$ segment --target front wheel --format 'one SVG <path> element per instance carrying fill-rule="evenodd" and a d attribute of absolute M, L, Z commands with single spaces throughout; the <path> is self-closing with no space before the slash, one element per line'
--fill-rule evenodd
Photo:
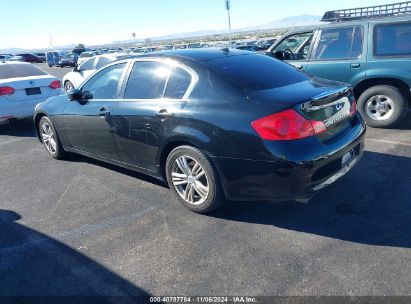
<path fill-rule="evenodd" d="M 47 116 L 43 116 L 40 120 L 39 125 L 39 130 L 43 144 L 48 152 L 53 158 L 57 159 L 61 159 L 65 156 L 65 152 L 59 138 L 57 133 L 51 121 Z"/>
<path fill-rule="evenodd" d="M 68 92 L 72 90 L 73 88 L 74 90 L 74 88 L 73 84 L 69 81 L 66 81 L 64 85 L 64 88 L 66 92 Z"/>
<path fill-rule="evenodd" d="M 169 155 L 166 162 L 166 171 L 167 181 L 170 188 L 184 206 L 197 213 L 208 213 L 220 206 L 225 202 L 225 197 L 216 171 L 205 155 L 199 150 L 190 146 L 181 146 L 174 149 Z"/>
<path fill-rule="evenodd" d="M 393 127 L 403 120 L 407 113 L 408 107 L 406 98 L 397 87 L 386 85 L 377 85 L 368 89 L 362 93 L 358 100 L 358 109 L 367 124 L 372 127 Z"/>

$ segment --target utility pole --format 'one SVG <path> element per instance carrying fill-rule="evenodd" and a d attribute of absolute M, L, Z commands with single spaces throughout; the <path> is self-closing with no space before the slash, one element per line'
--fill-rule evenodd
<path fill-rule="evenodd" d="M 231 48 L 232 44 L 232 35 L 231 24 L 230 7 L 230 0 L 225 0 L 226 8 L 228 16 L 229 33 L 229 45 Z"/>

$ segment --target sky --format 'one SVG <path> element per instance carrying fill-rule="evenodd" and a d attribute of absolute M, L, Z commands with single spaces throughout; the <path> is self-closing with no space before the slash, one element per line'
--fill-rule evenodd
<path fill-rule="evenodd" d="M 45 48 L 50 46 L 50 34 L 53 46 L 59 46 L 76 43 L 83 43 L 87 45 L 94 45 L 108 43 L 115 41 L 132 39 L 132 32 L 136 33 L 136 37 L 143 39 L 177 33 L 227 28 L 227 13 L 225 9 L 225 0 L 94 0 L 69 0 L 65 1 L 47 0 L 0 0 L 0 7 L 2 12 L 0 20 L 0 49 L 11 48 Z M 325 11 L 330 10 L 376 5 L 399 2 L 398 0 L 350 0 L 338 1 L 316 0 L 295 0 L 291 1 L 269 0 L 231 0 L 231 16 L 233 29 L 272 22 L 287 17 L 305 14 L 322 16 Z"/>

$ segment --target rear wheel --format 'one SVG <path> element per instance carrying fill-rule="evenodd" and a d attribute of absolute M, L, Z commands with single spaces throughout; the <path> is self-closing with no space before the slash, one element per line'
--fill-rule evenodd
<path fill-rule="evenodd" d="M 367 124 L 372 127 L 393 127 L 403 120 L 407 113 L 408 107 L 406 98 L 397 87 L 386 85 L 379 85 L 377 86 L 373 86 L 362 93 L 358 100 L 358 110 L 362 115 Z"/>
<path fill-rule="evenodd" d="M 169 155 L 166 162 L 166 172 L 168 185 L 177 197 L 180 202 L 189 209 L 198 213 L 207 213 L 217 208 L 225 202 L 225 198 L 217 173 L 205 155 L 199 150 L 190 146 L 181 146 L 174 149 Z"/>
<path fill-rule="evenodd" d="M 46 115 L 40 119 L 39 126 L 39 132 L 41 136 L 42 141 L 46 149 L 51 156 L 56 159 L 61 159 L 65 156 L 65 152 L 61 144 L 60 140 L 56 131 L 52 123 L 48 117 Z"/>

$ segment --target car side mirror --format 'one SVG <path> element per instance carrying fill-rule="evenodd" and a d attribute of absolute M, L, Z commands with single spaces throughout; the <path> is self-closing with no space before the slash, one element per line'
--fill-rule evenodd
<path fill-rule="evenodd" d="M 86 102 L 94 97 L 92 93 L 88 91 L 84 91 L 83 93 L 82 91 L 82 102 Z"/>
<path fill-rule="evenodd" d="M 83 94 L 81 90 L 77 89 L 72 89 L 74 90 L 71 90 L 67 93 L 68 97 L 71 101 L 80 101 L 82 100 L 82 96 Z"/>
<path fill-rule="evenodd" d="M 75 72 L 80 72 L 80 69 L 76 66 L 75 66 L 72 71 Z"/>

